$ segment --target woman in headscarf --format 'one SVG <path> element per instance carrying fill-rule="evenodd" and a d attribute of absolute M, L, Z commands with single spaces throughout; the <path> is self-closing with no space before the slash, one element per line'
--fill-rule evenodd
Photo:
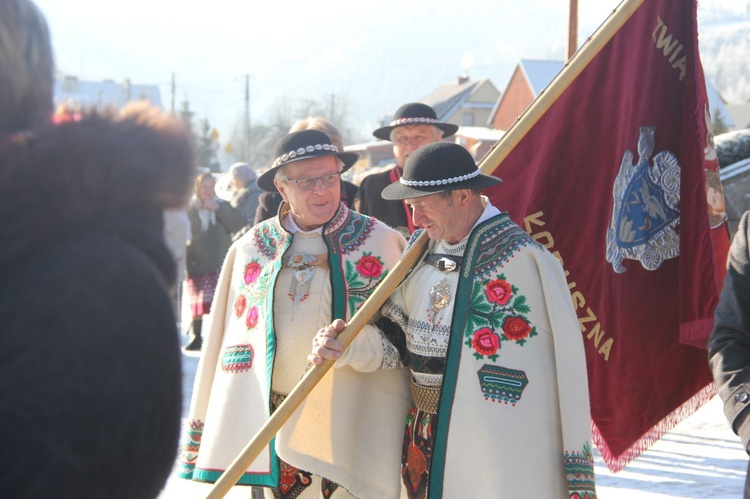
<path fill-rule="evenodd" d="M 242 229 L 245 225 L 243 220 L 227 202 L 217 197 L 215 190 L 216 181 L 210 171 L 199 175 L 195 180 L 194 193 L 188 212 L 192 236 L 187 248 L 187 276 L 188 293 L 192 315 L 191 337 L 185 349 L 189 351 L 200 351 L 202 344 L 202 317 L 209 313 L 221 267 L 227 252 L 232 243 L 233 235 Z"/>

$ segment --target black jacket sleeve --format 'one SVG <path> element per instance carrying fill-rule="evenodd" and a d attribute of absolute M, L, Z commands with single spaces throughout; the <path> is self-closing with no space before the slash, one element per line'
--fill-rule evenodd
<path fill-rule="evenodd" d="M 750 349 L 750 255 L 748 247 L 749 211 L 742 218 L 730 249 L 727 274 L 719 303 L 715 312 L 715 325 L 708 342 L 709 362 L 719 394 L 724 403 L 724 412 L 734 432 L 738 433 L 747 451 L 750 444 Z"/>

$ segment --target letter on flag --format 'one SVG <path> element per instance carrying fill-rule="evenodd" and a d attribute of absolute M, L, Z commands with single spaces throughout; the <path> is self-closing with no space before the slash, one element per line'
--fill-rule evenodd
<path fill-rule="evenodd" d="M 707 187 L 720 188 L 716 156 L 710 131 L 711 120 L 697 44 L 696 1 L 645 0 L 493 172 L 505 181 L 487 195 L 563 263 L 586 348 L 595 441 L 610 470 L 618 471 L 715 394 L 704 345 L 711 330 L 729 244 L 724 212 L 713 212 L 707 201 Z"/>

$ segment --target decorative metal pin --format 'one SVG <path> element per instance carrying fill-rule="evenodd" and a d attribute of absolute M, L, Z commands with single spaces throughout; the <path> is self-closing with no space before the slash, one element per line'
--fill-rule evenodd
<path fill-rule="evenodd" d="M 437 318 L 437 314 L 450 303 L 451 297 L 449 281 L 444 277 L 442 279 L 432 286 L 429 296 L 430 296 L 431 310 L 433 318 L 433 322 Z"/>
<path fill-rule="evenodd" d="M 447 272 L 451 272 L 457 268 L 457 263 L 454 261 L 444 257 L 437 261 L 437 267 L 440 271 Z"/>
<path fill-rule="evenodd" d="M 305 299 L 308 294 L 309 288 L 309 284 L 315 273 L 315 269 L 314 264 L 318 261 L 316 256 L 304 253 L 305 254 L 296 254 L 291 256 L 286 259 L 286 265 L 293 268 L 293 278 L 291 282 L 290 297 L 293 299 L 295 306 Z"/>

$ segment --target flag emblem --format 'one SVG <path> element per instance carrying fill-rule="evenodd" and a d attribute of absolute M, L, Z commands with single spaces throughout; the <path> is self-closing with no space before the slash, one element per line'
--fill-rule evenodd
<path fill-rule="evenodd" d="M 680 197 L 680 165 L 675 155 L 667 150 L 654 155 L 652 166 L 649 162 L 655 147 L 655 127 L 641 127 L 638 142 L 638 160 L 635 164 L 631 150 L 625 151 L 613 190 L 614 207 L 607 234 L 607 261 L 611 263 L 616 273 L 623 273 L 627 269 L 621 264 L 625 258 L 639 261 L 646 270 L 657 270 L 664 261 L 679 256 L 679 234 L 677 228 L 680 221 L 679 203 Z"/>

